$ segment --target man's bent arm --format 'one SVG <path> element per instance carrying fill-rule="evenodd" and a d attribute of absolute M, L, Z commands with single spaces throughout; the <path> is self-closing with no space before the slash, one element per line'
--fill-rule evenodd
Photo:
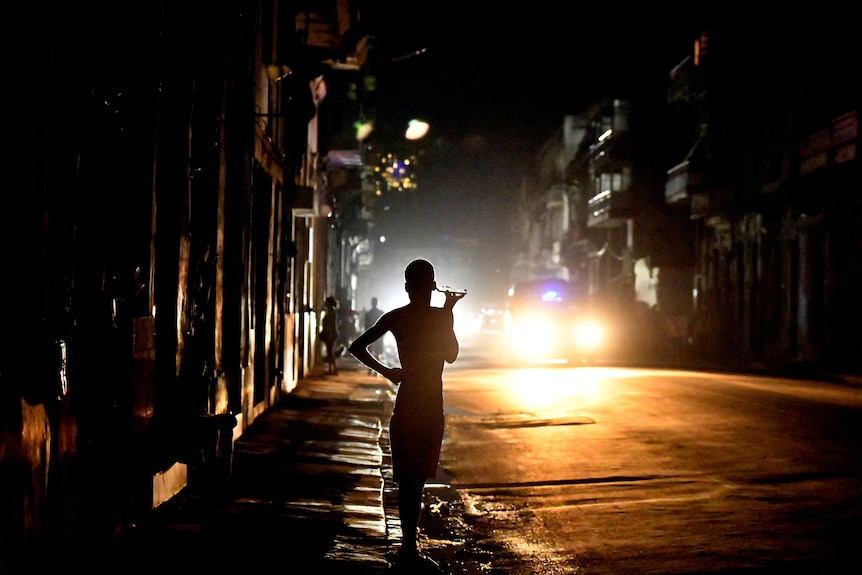
<path fill-rule="evenodd" d="M 348 349 L 351 354 L 359 361 L 368 367 L 381 374 L 392 382 L 396 384 L 400 383 L 401 376 L 401 372 L 400 368 L 392 368 L 385 365 L 378 360 L 368 349 L 370 345 L 385 335 L 388 330 L 383 321 L 379 320 L 367 330 L 358 336 L 350 345 Z"/>

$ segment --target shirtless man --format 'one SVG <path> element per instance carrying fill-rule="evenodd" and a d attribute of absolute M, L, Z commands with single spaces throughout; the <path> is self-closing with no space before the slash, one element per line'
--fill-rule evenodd
<path fill-rule="evenodd" d="M 442 308 L 432 307 L 430 303 L 432 292 L 437 288 L 432 263 L 418 258 L 405 267 L 405 289 L 409 298 L 409 304 L 385 313 L 370 327 L 354 340 L 348 350 L 356 359 L 399 386 L 390 425 L 390 439 L 394 479 L 398 485 L 398 503 L 402 534 L 402 544 L 398 552 L 398 564 L 406 564 L 423 560 L 418 548 L 418 527 L 425 481 L 435 476 L 444 432 L 442 377 L 444 363 L 453 363 L 457 358 L 460 347 L 453 328 L 453 306 L 466 294 L 445 292 L 446 299 Z M 369 352 L 369 346 L 390 331 L 396 341 L 401 367 L 390 367 L 383 364 Z"/>

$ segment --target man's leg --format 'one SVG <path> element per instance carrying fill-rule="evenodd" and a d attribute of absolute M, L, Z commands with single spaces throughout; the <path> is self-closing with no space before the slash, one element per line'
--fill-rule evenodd
<path fill-rule="evenodd" d="M 402 531 L 402 543 L 399 555 L 405 557 L 418 555 L 418 545 L 417 541 L 418 529 L 418 524 L 421 512 L 422 498 L 425 480 L 412 478 L 398 482 L 398 503 L 400 520 Z"/>

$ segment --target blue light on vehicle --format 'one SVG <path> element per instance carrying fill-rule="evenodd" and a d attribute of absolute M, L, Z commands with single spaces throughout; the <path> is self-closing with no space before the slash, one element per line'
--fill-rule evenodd
<path fill-rule="evenodd" d="M 542 292 L 541 297 L 542 301 L 560 301 L 561 299 L 560 293 L 557 290 L 551 289 Z"/>

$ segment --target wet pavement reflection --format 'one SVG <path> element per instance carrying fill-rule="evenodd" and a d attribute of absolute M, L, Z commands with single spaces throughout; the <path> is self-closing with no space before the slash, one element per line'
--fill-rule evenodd
<path fill-rule="evenodd" d="M 82 567 L 118 569 L 131 573 L 178 572 L 185 569 L 226 571 L 254 567 L 266 557 L 274 572 L 301 572 L 363 575 L 394 572 L 390 565 L 401 539 L 396 497 L 392 482 L 386 426 L 396 391 L 388 381 L 371 375 L 350 360 L 344 360 L 338 375 L 316 375 L 303 380 L 281 404 L 262 413 L 235 443 L 231 478 L 226 483 L 205 489 L 190 486 L 152 512 L 145 522 L 125 530 L 109 553 Z M 428 488 L 420 541 L 427 555 L 435 560 L 418 571 L 441 569 L 453 574 L 487 573 L 475 549 L 468 549 L 464 535 L 468 530 L 457 510 L 457 493 L 443 485 Z"/>

